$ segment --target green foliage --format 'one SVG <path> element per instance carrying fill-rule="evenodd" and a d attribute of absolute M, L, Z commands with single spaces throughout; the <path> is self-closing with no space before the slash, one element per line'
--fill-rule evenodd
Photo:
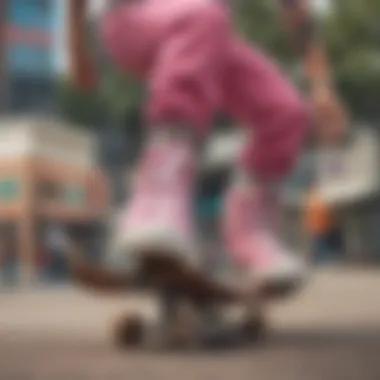
<path fill-rule="evenodd" d="M 333 0 L 328 10 L 321 15 L 322 31 L 326 41 L 338 87 L 349 106 L 355 116 L 363 118 L 373 118 L 380 117 L 380 113 L 378 105 L 380 90 L 380 0 Z M 122 125 L 131 120 L 136 124 L 136 116 L 144 95 L 140 84 L 108 67 L 103 75 L 100 95 L 81 93 L 66 83 L 61 84 L 61 103 L 63 113 L 71 120 L 80 124 L 95 125 L 110 119 L 114 124 Z M 275 9 L 277 1 L 264 1 L 242 0 L 236 6 L 236 24 L 239 30 L 252 42 L 258 45 L 265 51 L 276 59 L 291 72 L 296 72 L 295 55 L 282 27 L 278 14 Z"/>
<path fill-rule="evenodd" d="M 86 126 L 97 126 L 103 122 L 105 109 L 97 94 L 91 92 L 81 91 L 79 90 L 64 78 L 58 83 L 58 96 L 61 112 L 66 119 L 74 124 Z"/>
<path fill-rule="evenodd" d="M 140 83 L 119 73 L 109 68 L 101 80 L 98 90 L 93 92 L 81 91 L 73 85 L 65 78 L 60 81 L 58 94 L 61 111 L 65 118 L 74 123 L 92 128 L 104 124 L 123 125 L 130 114 L 134 116 L 141 103 L 143 94 L 142 87 Z"/>
<path fill-rule="evenodd" d="M 101 97 L 106 105 L 108 111 L 108 115 L 117 123 L 126 117 L 128 113 L 133 113 L 141 104 L 143 96 L 143 88 L 140 82 L 124 75 L 117 71 L 110 68 L 109 70 L 103 79 L 100 91 L 101 93 Z"/>
<path fill-rule="evenodd" d="M 255 44 L 282 63 L 288 65 L 294 60 L 294 55 L 282 27 L 278 12 L 276 12 L 276 2 L 270 1 L 263 1 L 241 0 L 236 7 L 236 24 L 240 32 L 251 42 Z"/>
<path fill-rule="evenodd" d="M 353 114 L 360 118 L 379 118 L 380 114 L 378 105 L 379 101 L 380 87 L 380 25 L 379 21 L 380 15 L 380 2 L 376 0 L 335 0 L 332 10 L 326 17 L 324 27 L 325 35 L 335 74 L 337 83 Z"/>
<path fill-rule="evenodd" d="M 330 2 L 330 6 L 327 11 L 320 14 L 321 31 L 327 45 L 337 86 L 348 105 L 353 115 L 359 118 L 368 119 L 380 117 L 379 105 L 380 88 L 380 0 L 335 0 Z M 238 5 L 237 22 L 242 32 L 253 42 L 259 45 L 273 56 L 292 72 L 296 67 L 294 63 L 294 54 L 283 30 L 275 8 L 276 1 L 261 1 L 243 0 Z"/>

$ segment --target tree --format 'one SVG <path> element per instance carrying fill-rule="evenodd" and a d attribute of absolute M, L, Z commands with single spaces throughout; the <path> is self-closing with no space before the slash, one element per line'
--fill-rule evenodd
<path fill-rule="evenodd" d="M 100 125 L 104 120 L 106 111 L 97 94 L 92 93 L 85 91 L 81 91 L 65 78 L 61 78 L 58 82 L 57 86 L 58 88 L 58 102 L 60 106 L 60 111 L 64 118 L 65 118 L 70 122 L 78 125 L 95 127 Z"/>
<path fill-rule="evenodd" d="M 330 55 L 337 85 L 354 116 L 361 118 L 380 118 L 380 113 L 378 105 L 378 95 L 380 91 L 380 25 L 378 21 L 380 13 L 380 0 L 335 0 L 328 9 L 320 16 L 322 24 L 321 30 L 324 35 Z M 128 119 L 138 127 L 139 121 L 137 116 L 144 95 L 141 85 L 108 66 L 103 71 L 103 78 L 101 96 L 94 97 L 88 94 L 80 94 L 72 95 L 73 88 L 64 90 L 62 99 L 65 112 L 80 121 L 91 120 L 100 121 L 98 113 L 101 112 L 107 115 L 106 119 L 117 125 L 126 124 Z M 241 0 L 236 9 L 236 25 L 248 40 L 256 44 L 274 58 L 292 74 L 296 71 L 296 55 L 287 39 L 275 8 L 277 1 L 263 1 Z M 91 113 L 91 108 L 97 108 Z"/>
<path fill-rule="evenodd" d="M 380 13 L 380 2 L 376 0 L 333 0 L 326 11 L 319 15 L 321 26 L 321 31 L 325 39 L 330 56 L 337 86 L 346 102 L 354 117 L 365 119 L 380 119 L 379 103 L 380 85 L 380 25 L 379 21 Z M 260 1 L 242 0 L 238 7 L 237 18 L 237 23 L 245 35 L 252 41 L 258 44 L 266 51 L 272 55 L 291 72 L 296 67 L 292 50 L 283 33 L 280 21 L 274 22 L 277 18 L 273 1 Z"/>
<path fill-rule="evenodd" d="M 349 106 L 349 108 L 354 116 L 364 119 L 376 119 L 380 118 L 379 106 L 380 82 L 380 26 L 379 22 L 380 10 L 380 2 L 376 0 L 364 0 L 360 1 L 350 0 L 335 0 L 330 12 L 326 16 L 324 30 L 336 77 L 336 82 Z"/>
<path fill-rule="evenodd" d="M 241 32 L 248 40 L 257 45 L 284 65 L 291 65 L 294 61 L 294 55 L 289 42 L 286 37 L 282 27 L 280 18 L 276 9 L 276 2 L 270 1 L 259 1 L 243 0 L 236 6 L 236 25 Z"/>

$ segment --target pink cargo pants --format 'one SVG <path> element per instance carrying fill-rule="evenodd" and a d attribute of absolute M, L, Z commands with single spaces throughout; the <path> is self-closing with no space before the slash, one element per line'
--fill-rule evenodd
<path fill-rule="evenodd" d="M 253 131 L 252 136 L 243 153 L 242 162 L 245 168 L 269 179 L 278 179 L 290 171 L 298 154 L 308 122 L 305 105 L 292 85 L 272 62 L 233 33 L 230 24 L 230 12 L 227 6 L 213 0 L 142 0 L 137 2 L 122 4 L 113 9 L 103 20 L 101 26 L 101 35 L 107 51 L 113 61 L 125 71 L 138 75 L 146 80 L 149 90 L 149 97 L 146 108 L 147 121 L 151 125 L 173 125 L 193 127 L 200 134 L 206 134 L 216 111 L 222 110 Z"/>

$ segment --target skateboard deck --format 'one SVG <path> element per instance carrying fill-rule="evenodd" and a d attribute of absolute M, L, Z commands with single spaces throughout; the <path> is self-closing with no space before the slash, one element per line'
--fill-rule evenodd
<path fill-rule="evenodd" d="M 267 297 L 267 293 L 265 289 L 250 289 L 250 292 L 244 291 L 234 287 L 222 284 L 214 279 L 207 271 L 202 269 L 196 270 L 182 264 L 182 263 L 170 258 L 162 258 L 154 252 L 143 254 L 139 272 L 132 274 L 116 272 L 112 270 L 93 263 L 86 259 L 78 247 L 72 247 L 70 256 L 69 267 L 72 279 L 81 286 L 94 291 L 109 293 L 126 293 L 132 291 L 147 289 L 174 289 L 183 296 L 199 302 L 208 302 L 212 300 L 223 303 L 232 303 L 247 299 L 247 297 Z"/>
<path fill-rule="evenodd" d="M 133 275 L 117 273 L 107 269 L 88 262 L 77 248 L 73 247 L 70 257 L 70 271 L 75 282 L 91 291 L 110 293 L 125 293 L 142 290 L 149 290 L 158 298 L 161 309 L 161 323 L 147 334 L 148 328 L 144 322 L 142 317 L 136 314 L 123 315 L 116 323 L 114 329 L 114 340 L 120 346 L 125 346 L 129 347 L 139 345 L 149 337 L 156 335 L 155 343 L 151 346 L 193 346 L 202 341 L 202 337 L 209 336 L 208 341 L 226 341 L 241 334 L 250 340 L 256 340 L 263 335 L 265 323 L 264 308 L 266 296 L 255 289 L 251 289 L 251 294 L 221 284 L 211 278 L 207 271 L 191 269 L 172 259 L 163 258 L 155 252 L 145 252 L 141 261 L 139 271 Z M 244 317 L 238 323 L 226 325 L 220 321 L 220 316 L 225 308 L 231 305 L 245 305 L 249 305 Z M 215 330 L 214 334 L 210 334 L 211 327 Z M 214 328 L 217 323 L 220 330 Z M 157 338 L 157 332 L 162 336 Z M 209 323 L 207 328 L 206 318 Z"/>

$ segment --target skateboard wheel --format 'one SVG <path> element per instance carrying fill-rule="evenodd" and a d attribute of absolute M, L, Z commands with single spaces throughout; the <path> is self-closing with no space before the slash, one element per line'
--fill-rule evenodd
<path fill-rule="evenodd" d="M 136 315 L 130 315 L 121 317 L 116 324 L 114 331 L 114 340 L 117 346 L 121 348 L 135 347 L 141 344 L 143 340 L 144 332 L 144 325 L 143 321 L 141 317 Z"/>

